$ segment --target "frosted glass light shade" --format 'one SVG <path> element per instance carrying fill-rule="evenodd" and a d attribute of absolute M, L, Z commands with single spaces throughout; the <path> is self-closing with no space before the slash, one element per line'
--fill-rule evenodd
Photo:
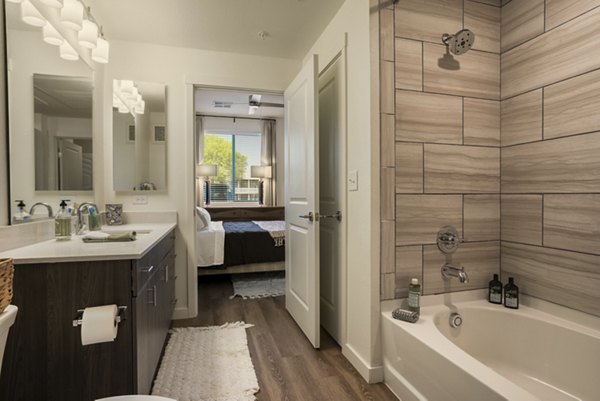
<path fill-rule="evenodd" d="M 98 33 L 98 28 L 97 24 L 91 21 L 87 20 L 83 20 L 82 25 L 82 29 L 78 33 L 78 42 L 81 46 L 89 49 L 93 49 L 97 47 Z"/>
<path fill-rule="evenodd" d="M 206 177 L 217 176 L 217 165 L 207 164 L 198 164 L 200 165 L 196 165 L 196 176 L 199 177 Z"/>
<path fill-rule="evenodd" d="M 139 91 L 137 87 L 133 86 L 129 92 L 127 92 L 127 100 L 136 103 L 138 100 Z"/>
<path fill-rule="evenodd" d="M 21 4 L 21 17 L 22 21 L 30 25 L 38 27 L 42 27 L 46 24 L 46 20 L 33 4 L 28 0 L 24 0 Z"/>
<path fill-rule="evenodd" d="M 137 114 L 144 114 L 145 108 L 145 101 L 142 100 L 134 106 L 134 112 Z"/>
<path fill-rule="evenodd" d="M 92 51 L 92 60 L 98 63 L 106 64 L 109 60 L 109 42 L 102 38 L 97 39 L 96 47 Z"/>
<path fill-rule="evenodd" d="M 75 61 L 79 60 L 79 55 L 75 49 L 67 42 L 66 41 L 59 47 L 60 51 L 60 57 L 66 60 L 71 61 Z"/>
<path fill-rule="evenodd" d="M 47 23 L 43 28 L 43 38 L 44 42 L 45 42 L 52 45 L 59 46 L 63 44 L 64 43 L 64 39 L 56 29 L 49 23 Z"/>
<path fill-rule="evenodd" d="M 62 8 L 63 4 L 62 0 L 39 0 L 46 5 L 54 8 L 58 8 L 58 9 Z"/>
<path fill-rule="evenodd" d="M 64 0 L 64 4 L 62 10 L 61 8 L 60 17 L 61 23 L 66 27 L 77 31 L 81 30 L 83 26 L 83 20 L 84 8 L 82 4 L 77 0 Z"/>

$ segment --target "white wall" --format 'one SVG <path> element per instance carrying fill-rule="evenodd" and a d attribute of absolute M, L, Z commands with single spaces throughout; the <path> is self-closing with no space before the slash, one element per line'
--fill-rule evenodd
<path fill-rule="evenodd" d="M 314 54 L 318 54 L 320 71 L 339 53 L 344 44 L 344 36 L 347 32 L 347 171 L 357 170 L 359 175 L 359 191 L 347 193 L 347 212 L 348 232 L 347 255 L 347 328 L 346 342 L 342 347 L 343 352 L 367 381 L 382 381 L 381 354 L 379 347 L 379 264 L 378 223 L 379 217 L 378 190 L 378 157 L 379 149 L 377 135 L 371 132 L 371 111 L 370 96 L 371 86 L 369 6 L 369 0 L 346 0 L 334 18 L 305 57 L 305 62 Z"/>
<path fill-rule="evenodd" d="M 193 86 L 197 85 L 283 92 L 301 65 L 297 60 L 281 59 L 125 42 L 112 40 L 111 45 L 111 59 L 104 69 L 103 74 L 104 83 L 102 88 L 103 142 L 102 193 L 97 193 L 98 204 L 113 203 L 124 203 L 124 210 L 145 210 L 149 211 L 176 210 L 179 216 L 176 249 L 177 256 L 176 267 L 178 278 L 176 286 L 177 297 L 179 301 L 175 311 L 175 318 L 183 318 L 195 316 L 197 312 L 197 273 L 194 259 L 194 217 L 193 213 L 194 181 L 194 155 L 193 151 L 194 129 Z M 167 85 L 167 192 L 159 194 L 144 193 L 148 196 L 148 205 L 133 205 L 134 195 L 113 192 L 112 149 L 112 79 L 130 79 L 136 81 L 163 83 Z"/>
<path fill-rule="evenodd" d="M 8 224 L 8 176 L 6 154 L 7 156 L 7 146 L 6 148 L 7 138 L 6 122 L 7 117 L 5 112 L 6 108 L 6 100 L 5 95 L 7 86 L 4 71 L 0 77 L 0 227 L 4 225 Z M 2 6 L 0 13 L 0 65 L 6 65 L 5 60 L 5 26 L 4 9 Z"/>

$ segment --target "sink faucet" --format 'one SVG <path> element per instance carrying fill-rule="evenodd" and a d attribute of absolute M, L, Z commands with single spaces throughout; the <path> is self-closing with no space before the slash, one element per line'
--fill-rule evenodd
<path fill-rule="evenodd" d="M 93 206 L 97 214 L 98 212 L 98 207 L 93 203 L 89 202 L 85 202 L 81 204 L 77 210 L 77 217 L 78 215 L 77 224 L 77 235 L 82 234 L 84 228 L 84 224 L 82 211 L 85 209 L 88 209 Z"/>
<path fill-rule="evenodd" d="M 48 217 L 52 218 L 53 216 L 53 210 L 51 206 L 47 203 L 43 202 L 38 202 L 34 204 L 30 207 L 29 214 L 33 216 L 34 212 L 34 209 L 38 206 L 42 206 L 46 207 L 48 213 Z"/>
<path fill-rule="evenodd" d="M 444 279 L 449 279 L 453 277 L 457 277 L 461 283 L 468 283 L 469 279 L 467 274 L 462 266 L 460 267 L 456 267 L 449 263 L 446 263 L 442 266 L 441 273 Z"/>

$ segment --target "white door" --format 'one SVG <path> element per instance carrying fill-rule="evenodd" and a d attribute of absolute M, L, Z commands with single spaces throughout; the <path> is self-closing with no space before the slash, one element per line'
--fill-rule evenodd
<path fill-rule="evenodd" d="M 83 190 L 83 175 L 82 171 L 83 165 L 83 151 L 82 147 L 66 140 L 59 140 L 58 145 L 59 155 L 59 190 Z"/>
<path fill-rule="evenodd" d="M 286 184 L 285 197 L 286 232 L 286 308 L 315 348 L 320 347 L 319 298 L 319 252 L 318 183 L 318 132 L 318 108 L 317 85 L 318 60 L 316 54 L 303 68 L 284 93 L 285 113 L 285 180 Z"/>
<path fill-rule="evenodd" d="M 336 58 L 321 74 L 319 78 L 319 188 L 320 234 L 320 303 L 321 325 L 340 345 L 343 341 L 342 317 L 343 313 L 343 283 L 345 279 L 345 228 L 345 162 L 345 55 L 343 50 Z"/>

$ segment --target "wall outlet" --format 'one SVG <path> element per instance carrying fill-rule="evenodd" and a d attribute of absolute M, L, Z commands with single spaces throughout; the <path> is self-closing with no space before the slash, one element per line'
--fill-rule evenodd
<path fill-rule="evenodd" d="M 133 204 L 136 205 L 145 205 L 148 203 L 148 199 L 146 195 L 136 195 L 134 198 Z"/>
<path fill-rule="evenodd" d="M 356 170 L 352 170 L 348 172 L 348 190 L 351 191 L 358 191 L 358 171 Z"/>

